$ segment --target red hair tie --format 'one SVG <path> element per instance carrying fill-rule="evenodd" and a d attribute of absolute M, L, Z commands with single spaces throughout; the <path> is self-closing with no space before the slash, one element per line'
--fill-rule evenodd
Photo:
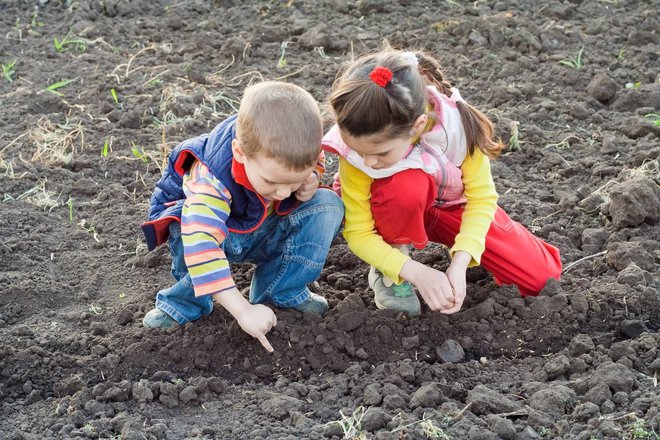
<path fill-rule="evenodd" d="M 393 74 L 391 70 L 385 67 L 377 66 L 370 72 L 369 76 L 372 81 L 380 87 L 385 88 L 390 81 L 393 77 Z"/>

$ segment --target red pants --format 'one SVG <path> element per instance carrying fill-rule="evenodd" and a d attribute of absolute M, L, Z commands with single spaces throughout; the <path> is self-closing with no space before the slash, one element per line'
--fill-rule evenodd
<path fill-rule="evenodd" d="M 452 247 L 460 228 L 463 211 L 463 204 L 444 208 L 434 206 L 437 189 L 433 177 L 420 170 L 405 170 L 388 178 L 374 180 L 371 190 L 371 207 L 377 231 L 388 244 L 411 244 L 420 249 L 426 246 L 429 241 L 440 243 Z M 562 268 L 558 249 L 537 238 L 519 223 L 513 221 L 499 206 L 486 236 L 485 249 L 481 258 L 481 265 L 492 273 L 498 285 L 507 284 L 516 285 L 523 296 L 538 295 L 550 278 L 559 278 Z"/>

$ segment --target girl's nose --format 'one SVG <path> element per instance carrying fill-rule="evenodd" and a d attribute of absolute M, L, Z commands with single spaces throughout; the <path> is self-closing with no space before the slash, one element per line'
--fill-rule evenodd
<path fill-rule="evenodd" d="M 364 158 L 364 162 L 366 166 L 372 167 L 378 163 L 378 159 L 376 157 L 372 156 L 365 156 Z"/>

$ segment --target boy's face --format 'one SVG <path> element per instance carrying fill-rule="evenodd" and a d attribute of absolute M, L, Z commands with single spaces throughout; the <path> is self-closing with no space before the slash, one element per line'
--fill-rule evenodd
<path fill-rule="evenodd" d="M 243 151 L 238 142 L 234 140 L 232 146 L 234 153 L 234 158 L 240 163 L 244 165 L 245 170 L 248 180 L 256 192 L 267 200 L 280 201 L 286 199 L 293 193 L 298 190 L 314 170 L 314 165 L 303 171 L 295 171 L 287 167 L 275 159 L 267 157 L 260 153 L 250 157 L 246 156 Z"/>

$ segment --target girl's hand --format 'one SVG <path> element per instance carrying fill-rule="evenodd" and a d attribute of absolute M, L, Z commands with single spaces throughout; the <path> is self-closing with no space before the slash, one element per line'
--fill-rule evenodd
<path fill-rule="evenodd" d="M 466 272 L 468 265 L 472 258 L 470 254 L 464 251 L 457 251 L 454 256 L 450 265 L 446 272 L 446 274 L 453 290 L 453 304 L 452 306 L 441 311 L 444 314 L 452 314 L 458 312 L 462 307 L 466 294 Z"/>
<path fill-rule="evenodd" d="M 296 190 L 295 195 L 298 200 L 302 202 L 306 202 L 312 198 L 319 185 L 319 179 L 316 173 L 311 173 L 310 175 L 300 187 Z"/>
<path fill-rule="evenodd" d="M 237 321 L 242 330 L 259 341 L 268 352 L 273 352 L 274 350 L 265 335 L 277 324 L 277 319 L 273 311 L 268 307 L 262 304 L 251 304 L 236 316 Z"/>
<path fill-rule="evenodd" d="M 450 309 L 454 304 L 454 298 L 451 285 L 446 275 L 442 272 L 424 265 L 413 260 L 408 260 L 404 265 L 400 273 L 401 278 L 405 279 L 412 283 L 418 290 L 423 299 L 432 311 Z"/>

